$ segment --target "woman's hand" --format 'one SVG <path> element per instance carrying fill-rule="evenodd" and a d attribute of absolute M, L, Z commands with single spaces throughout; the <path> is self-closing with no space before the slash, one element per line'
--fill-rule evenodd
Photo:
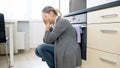
<path fill-rule="evenodd" d="M 44 15 L 43 13 L 43 21 L 45 24 L 46 25 L 50 25 L 50 19 L 49 15 L 45 13 Z"/>
<path fill-rule="evenodd" d="M 46 31 L 49 31 L 50 27 L 50 18 L 48 14 L 43 14 L 43 21 L 46 27 Z"/>

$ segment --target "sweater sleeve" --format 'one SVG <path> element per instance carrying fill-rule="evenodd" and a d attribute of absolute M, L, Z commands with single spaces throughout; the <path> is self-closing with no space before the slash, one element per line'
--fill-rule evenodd
<path fill-rule="evenodd" d="M 57 22 L 55 27 L 52 32 L 48 31 L 45 32 L 44 39 L 43 38 L 44 43 L 46 43 L 50 44 L 54 42 L 57 38 L 59 38 L 60 35 L 65 32 L 65 31 L 67 27 L 67 23 L 68 21 L 64 19 L 64 20 Z"/>

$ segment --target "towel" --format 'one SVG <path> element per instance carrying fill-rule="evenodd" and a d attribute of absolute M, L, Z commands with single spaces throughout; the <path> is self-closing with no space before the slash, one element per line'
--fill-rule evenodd
<path fill-rule="evenodd" d="M 82 30 L 80 25 L 77 24 L 72 26 L 75 28 L 77 35 L 77 42 L 80 43 L 81 43 L 81 36 Z"/>

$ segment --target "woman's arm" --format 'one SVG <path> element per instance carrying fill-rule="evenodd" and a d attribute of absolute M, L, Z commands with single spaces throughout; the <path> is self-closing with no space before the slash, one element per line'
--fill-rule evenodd
<path fill-rule="evenodd" d="M 44 38 L 44 43 L 49 43 L 47 44 L 53 43 L 58 37 L 59 39 L 59 37 L 63 32 L 64 34 L 64 30 L 65 31 L 67 27 L 67 23 L 65 23 L 69 21 L 66 20 L 62 20 L 58 22 L 57 21 L 56 26 L 52 32 L 49 31 L 51 30 L 46 30 Z"/>

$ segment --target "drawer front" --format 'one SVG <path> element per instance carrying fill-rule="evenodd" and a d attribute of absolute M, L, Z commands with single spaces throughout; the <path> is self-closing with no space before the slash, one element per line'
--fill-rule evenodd
<path fill-rule="evenodd" d="M 120 6 L 117 7 L 109 8 L 101 10 L 91 12 L 87 13 L 87 22 L 90 23 L 109 23 L 116 22 L 120 22 Z"/>
<path fill-rule="evenodd" d="M 87 26 L 88 30 L 87 28 L 87 46 L 93 48 L 109 52 L 113 53 L 120 54 L 120 23 L 114 23 L 112 24 L 92 24 Z"/>
<path fill-rule="evenodd" d="M 120 68 L 120 56 L 118 55 L 116 55 L 104 52 L 99 51 L 92 49 L 88 48 L 87 51 L 87 61 L 83 61 L 82 68 Z"/>

